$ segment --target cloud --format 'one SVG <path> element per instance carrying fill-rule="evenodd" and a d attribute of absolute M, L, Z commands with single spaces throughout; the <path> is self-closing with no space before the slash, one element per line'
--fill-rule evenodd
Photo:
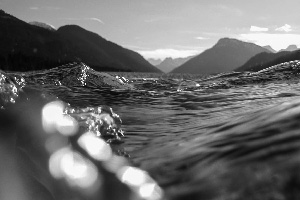
<path fill-rule="evenodd" d="M 149 23 L 153 23 L 163 21 L 175 20 L 179 18 L 172 16 L 173 17 L 169 16 L 150 16 L 150 17 L 144 20 L 144 22 Z"/>
<path fill-rule="evenodd" d="M 207 38 L 199 36 L 199 37 L 194 38 L 200 40 L 206 40 L 210 38 Z"/>
<path fill-rule="evenodd" d="M 250 29 L 251 32 L 266 32 L 270 29 L 267 28 L 255 26 L 251 26 Z"/>
<path fill-rule="evenodd" d="M 221 11 L 232 14 L 236 16 L 239 16 L 240 17 L 244 15 L 244 12 L 240 9 L 236 7 L 224 5 L 225 4 L 216 4 L 218 5 L 213 5 L 212 8 L 213 10 L 218 9 L 220 11 Z"/>
<path fill-rule="evenodd" d="M 284 26 L 274 29 L 277 31 L 288 32 L 292 31 L 292 29 L 290 25 L 286 24 Z"/>
<path fill-rule="evenodd" d="M 59 10 L 62 8 L 58 7 L 54 7 L 50 6 L 40 7 L 33 6 L 28 8 L 31 10 L 47 10 L 51 11 L 55 10 Z"/>
<path fill-rule="evenodd" d="M 98 22 L 102 24 L 104 24 L 104 22 L 98 18 L 93 17 L 87 18 L 74 18 L 70 17 L 72 18 L 62 18 L 66 20 L 76 21 L 89 20 Z"/>
<path fill-rule="evenodd" d="M 269 45 L 272 46 L 273 49 L 278 50 L 286 48 L 289 45 L 294 44 L 298 46 L 300 46 L 300 34 L 289 34 L 283 33 L 285 34 L 273 33 L 252 33 L 248 34 L 240 34 L 238 38 L 239 39 L 245 41 L 252 42 L 258 45 L 263 46 Z"/>
<path fill-rule="evenodd" d="M 102 24 L 103 24 L 105 23 L 101 20 L 97 18 L 91 17 L 93 18 L 87 18 L 87 19 L 96 21 Z"/>
<path fill-rule="evenodd" d="M 194 55 L 201 53 L 199 50 L 185 50 L 167 49 L 157 49 L 155 50 L 137 51 L 139 53 L 144 57 L 147 59 L 149 58 L 162 59 L 166 58 L 167 57 L 177 58 L 182 57 L 186 57 Z"/>
<path fill-rule="evenodd" d="M 35 10 L 39 10 L 39 7 L 31 7 L 28 9 Z"/>

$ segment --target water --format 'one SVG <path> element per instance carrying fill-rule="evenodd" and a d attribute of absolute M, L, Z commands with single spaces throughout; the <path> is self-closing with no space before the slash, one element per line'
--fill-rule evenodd
<path fill-rule="evenodd" d="M 162 188 L 167 199 L 298 199 L 300 195 L 299 190 L 299 182 L 300 116 L 300 84 L 299 79 L 300 61 L 287 62 L 256 73 L 233 73 L 223 74 L 207 77 L 185 77 L 154 74 L 122 73 L 101 74 L 92 70 L 83 64 L 71 64 L 62 68 L 57 68 L 47 71 L 24 73 L 9 73 L 5 75 L 15 77 L 15 80 L 10 80 L 28 96 L 41 95 L 48 101 L 59 99 L 69 104 L 69 114 L 72 107 L 76 116 L 81 116 L 102 105 L 112 108 L 114 113 L 120 116 L 125 137 L 119 138 L 110 137 L 114 153 L 126 158 L 132 165 L 147 171 Z M 1 102 L 4 109 L 17 106 L 20 98 L 17 90 L 7 86 L 7 80 L 1 83 L 2 98 Z"/>

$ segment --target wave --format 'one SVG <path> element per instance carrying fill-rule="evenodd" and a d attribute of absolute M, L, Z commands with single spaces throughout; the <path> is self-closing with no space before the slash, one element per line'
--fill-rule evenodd
<path fill-rule="evenodd" d="M 165 192 L 170 199 L 243 199 L 291 199 L 297 196 L 299 159 L 299 111 L 300 103 L 297 99 L 297 84 L 292 85 L 290 93 L 286 88 L 287 84 L 293 82 L 298 83 L 300 65 L 300 61 L 290 61 L 258 72 L 230 73 L 216 75 L 202 79 L 182 80 L 169 78 L 126 78 L 120 75 L 114 75 L 95 71 L 83 63 L 73 63 L 48 70 L 22 73 L 0 72 L 0 121 L 1 125 L 0 148 L 0 155 L 4 160 L 10 157 L 16 158 L 9 164 L 16 175 L 8 174 L 16 180 L 25 178 L 17 166 L 22 166 L 30 171 L 31 163 L 38 163 L 40 176 L 35 172 L 30 176 L 33 182 L 56 195 L 61 194 L 58 199 L 69 199 L 74 198 L 87 199 L 105 194 L 105 199 L 120 199 L 119 193 L 125 199 L 130 199 L 132 194 L 145 199 L 160 199 Z M 126 112 L 133 116 L 124 116 L 127 122 L 143 126 L 153 122 L 157 136 L 150 142 L 146 135 L 137 135 L 143 139 L 143 148 L 138 150 L 134 158 L 130 158 L 136 166 L 142 167 L 145 171 L 133 166 L 126 157 L 132 156 L 123 149 L 124 134 L 121 117 L 110 108 L 120 104 L 124 106 L 118 110 L 139 106 L 135 110 Z M 21 152 L 32 162 L 14 157 Z M 18 149 L 17 154 L 5 144 L 15 144 Z M 199 118 L 199 124 L 190 122 L 192 117 Z M 2 176 L 1 168 L 0 173 L 0 186 L 4 184 Z M 58 181 L 52 182 L 53 177 L 63 180 L 63 184 Z M 140 119 L 136 121 L 135 112 L 140 112 Z M 250 101 L 251 105 L 233 105 Z M 153 111 L 154 115 L 148 115 L 146 108 Z M 83 169 L 89 169 L 86 178 Z M 163 193 L 156 181 L 165 189 Z M 147 131 L 147 127 L 142 127 L 143 134 Z M 77 166 L 75 171 L 69 162 Z M 116 193 L 109 188 L 118 188 Z M 28 188 L 18 185 L 20 190 Z M 63 185 L 69 185 L 72 189 L 68 189 Z M 271 83 L 283 83 L 275 86 Z M 163 123 L 165 129 L 159 129 Z M 155 182 L 150 176 L 148 172 L 155 178 Z M 46 180 L 40 177 L 52 177 Z M 77 169 L 82 174 L 74 173 Z M 141 179 L 130 179 L 137 176 Z M 187 132 L 191 135 L 181 135 Z M 90 187 L 91 182 L 96 187 Z"/>
<path fill-rule="evenodd" d="M 126 78 L 114 77 L 105 73 L 96 72 L 84 64 L 80 63 L 63 66 L 49 70 L 24 73 L 7 73 L 0 71 L 0 133 L 0 156 L 1 160 L 0 169 L 0 193 L 8 198 L 19 199 L 92 199 L 102 197 L 106 199 L 129 199 L 133 198 L 142 199 L 161 199 L 164 193 L 148 173 L 131 165 L 125 157 L 129 155 L 121 148 L 116 145 L 123 142 L 124 132 L 121 127 L 122 119 L 107 105 L 75 107 L 68 103 L 63 101 L 54 95 L 57 89 L 63 87 L 62 92 L 79 87 L 84 89 L 93 88 L 105 89 L 130 90 L 134 88 L 126 82 Z M 5 192 L 1 189 L 14 182 L 14 189 L 8 188 Z M 7 171 L 3 166 L 11 168 Z M 135 182 L 138 177 L 139 183 Z M 116 193 L 112 188 L 117 189 Z"/>
<path fill-rule="evenodd" d="M 106 73 L 102 72 L 98 72 L 89 67 L 83 63 L 71 63 L 66 65 L 65 65 L 50 69 L 51 70 L 36 71 L 27 73 L 23 73 L 22 76 L 27 80 L 28 84 L 33 84 L 33 85 L 37 84 L 46 85 L 48 84 L 53 85 L 62 85 L 67 87 L 76 86 L 84 86 L 93 88 L 97 87 L 101 88 L 120 89 L 133 89 L 132 85 L 126 83 L 126 79 L 122 77 L 114 77 Z"/>

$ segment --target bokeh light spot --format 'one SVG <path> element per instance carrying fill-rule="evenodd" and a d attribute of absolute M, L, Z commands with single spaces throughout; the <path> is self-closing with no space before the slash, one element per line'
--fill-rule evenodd
<path fill-rule="evenodd" d="M 42 111 L 42 124 L 45 131 L 49 133 L 52 133 L 56 131 L 56 125 L 58 121 L 60 121 L 63 115 L 64 106 L 62 102 L 60 101 L 53 101 L 55 102 L 51 102 L 45 105 Z"/>
<path fill-rule="evenodd" d="M 162 194 L 162 190 L 156 185 L 158 184 L 152 183 L 145 183 L 147 184 L 143 184 L 140 188 L 139 191 L 139 195 L 143 198 L 149 200 L 157 200 L 161 199 L 163 195 Z"/>
<path fill-rule="evenodd" d="M 128 166 L 126 166 L 122 168 L 117 172 L 117 175 L 123 183 L 133 186 L 139 186 L 145 183 L 147 179 L 148 176 L 147 173 L 137 168 Z"/>
<path fill-rule="evenodd" d="M 92 157 L 97 160 L 102 161 L 106 161 L 110 159 L 112 155 L 112 151 L 108 144 L 103 140 L 98 137 L 93 133 L 92 132 L 88 132 L 84 134 L 78 139 L 78 144 Z"/>
<path fill-rule="evenodd" d="M 78 122 L 72 117 L 68 115 L 63 115 L 59 121 L 57 121 L 57 129 L 62 135 L 69 136 L 76 134 L 78 130 Z"/>
<path fill-rule="evenodd" d="M 84 189 L 93 188 L 101 183 L 98 171 L 95 165 L 91 162 L 79 154 L 75 152 L 69 148 L 64 148 L 57 151 L 51 155 L 49 162 L 49 170 L 53 177 L 58 178 L 63 178 L 67 181 L 70 186 L 77 187 Z"/>
<path fill-rule="evenodd" d="M 64 155 L 69 151 L 68 148 L 62 148 L 51 155 L 49 161 L 49 170 L 51 174 L 54 178 L 63 178 L 63 176 L 64 176 L 62 171 L 60 165 L 63 155 Z"/>

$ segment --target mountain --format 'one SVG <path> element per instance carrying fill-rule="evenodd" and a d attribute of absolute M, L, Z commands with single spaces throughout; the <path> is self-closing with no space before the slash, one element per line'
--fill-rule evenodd
<path fill-rule="evenodd" d="M 257 71 L 282 63 L 296 60 L 300 60 L 300 50 L 295 50 L 297 51 L 283 51 L 276 53 L 260 53 L 253 57 L 243 65 L 237 68 L 235 71 Z"/>
<path fill-rule="evenodd" d="M 39 27 L 44 28 L 51 31 L 55 31 L 56 29 L 52 26 L 48 24 L 40 22 L 32 21 L 34 22 L 29 22 L 30 25 L 34 25 Z"/>
<path fill-rule="evenodd" d="M 279 51 L 294 51 L 300 49 L 295 45 L 289 45 L 286 49 L 282 49 Z"/>
<path fill-rule="evenodd" d="M 98 71 L 125 71 L 148 72 L 161 72 L 145 60 L 142 56 L 135 52 L 124 48 L 112 42 L 106 40 L 100 36 L 75 25 L 69 25 L 61 27 L 56 31 L 49 30 L 44 27 L 29 24 L 10 15 L 1 10 L 0 15 L 0 68 L 5 70 L 20 71 L 47 69 L 72 62 L 83 62 Z"/>
<path fill-rule="evenodd" d="M 156 67 L 166 73 L 169 73 L 170 72 L 177 67 L 183 64 L 192 58 L 194 56 L 189 56 L 191 57 L 181 58 L 174 58 L 174 59 L 170 57 L 165 58 L 160 64 L 156 65 Z"/>
<path fill-rule="evenodd" d="M 243 42 L 236 39 L 226 38 L 222 38 L 211 48 L 198 55 L 172 71 L 172 73 L 189 73 L 206 74 L 210 74 L 226 72 L 231 71 L 242 65 L 252 57 L 257 54 L 263 52 L 271 52 L 264 48 L 259 46 L 252 43 Z"/>
<path fill-rule="evenodd" d="M 64 39 L 67 44 L 68 48 L 66 52 L 73 55 L 96 70 L 101 70 L 101 68 L 105 68 L 108 70 L 111 68 L 115 68 L 124 71 L 149 72 L 161 72 L 153 66 L 148 62 L 139 54 L 131 50 L 122 47 L 112 42 L 106 40 L 100 36 L 95 33 L 86 30 L 76 25 L 68 25 L 66 26 L 60 27 L 57 31 Z"/>
<path fill-rule="evenodd" d="M 262 47 L 268 50 L 272 53 L 276 53 L 277 51 L 273 49 L 270 45 L 266 45 L 268 46 L 264 46 Z"/>
<path fill-rule="evenodd" d="M 150 58 L 146 60 L 148 61 L 148 62 L 154 66 L 155 66 L 159 65 L 162 61 L 163 60 L 159 59 Z"/>
<path fill-rule="evenodd" d="M 256 55 L 251 58 L 244 64 L 236 69 L 234 70 L 237 71 L 258 71 L 261 69 L 263 69 L 263 66 L 272 61 L 284 55 L 288 54 L 288 52 L 287 52 L 283 51 L 285 52 L 272 53 L 268 53 L 266 52 L 260 53 Z"/>
<path fill-rule="evenodd" d="M 14 17 L 14 16 L 7 14 L 3 11 L 0 11 L 0 65 L 1 69 L 9 70 L 22 71 L 48 68 L 56 66 L 64 63 L 72 61 L 72 58 L 62 58 L 62 54 L 64 45 L 63 40 L 57 33 L 37 26 L 31 25 Z"/>

